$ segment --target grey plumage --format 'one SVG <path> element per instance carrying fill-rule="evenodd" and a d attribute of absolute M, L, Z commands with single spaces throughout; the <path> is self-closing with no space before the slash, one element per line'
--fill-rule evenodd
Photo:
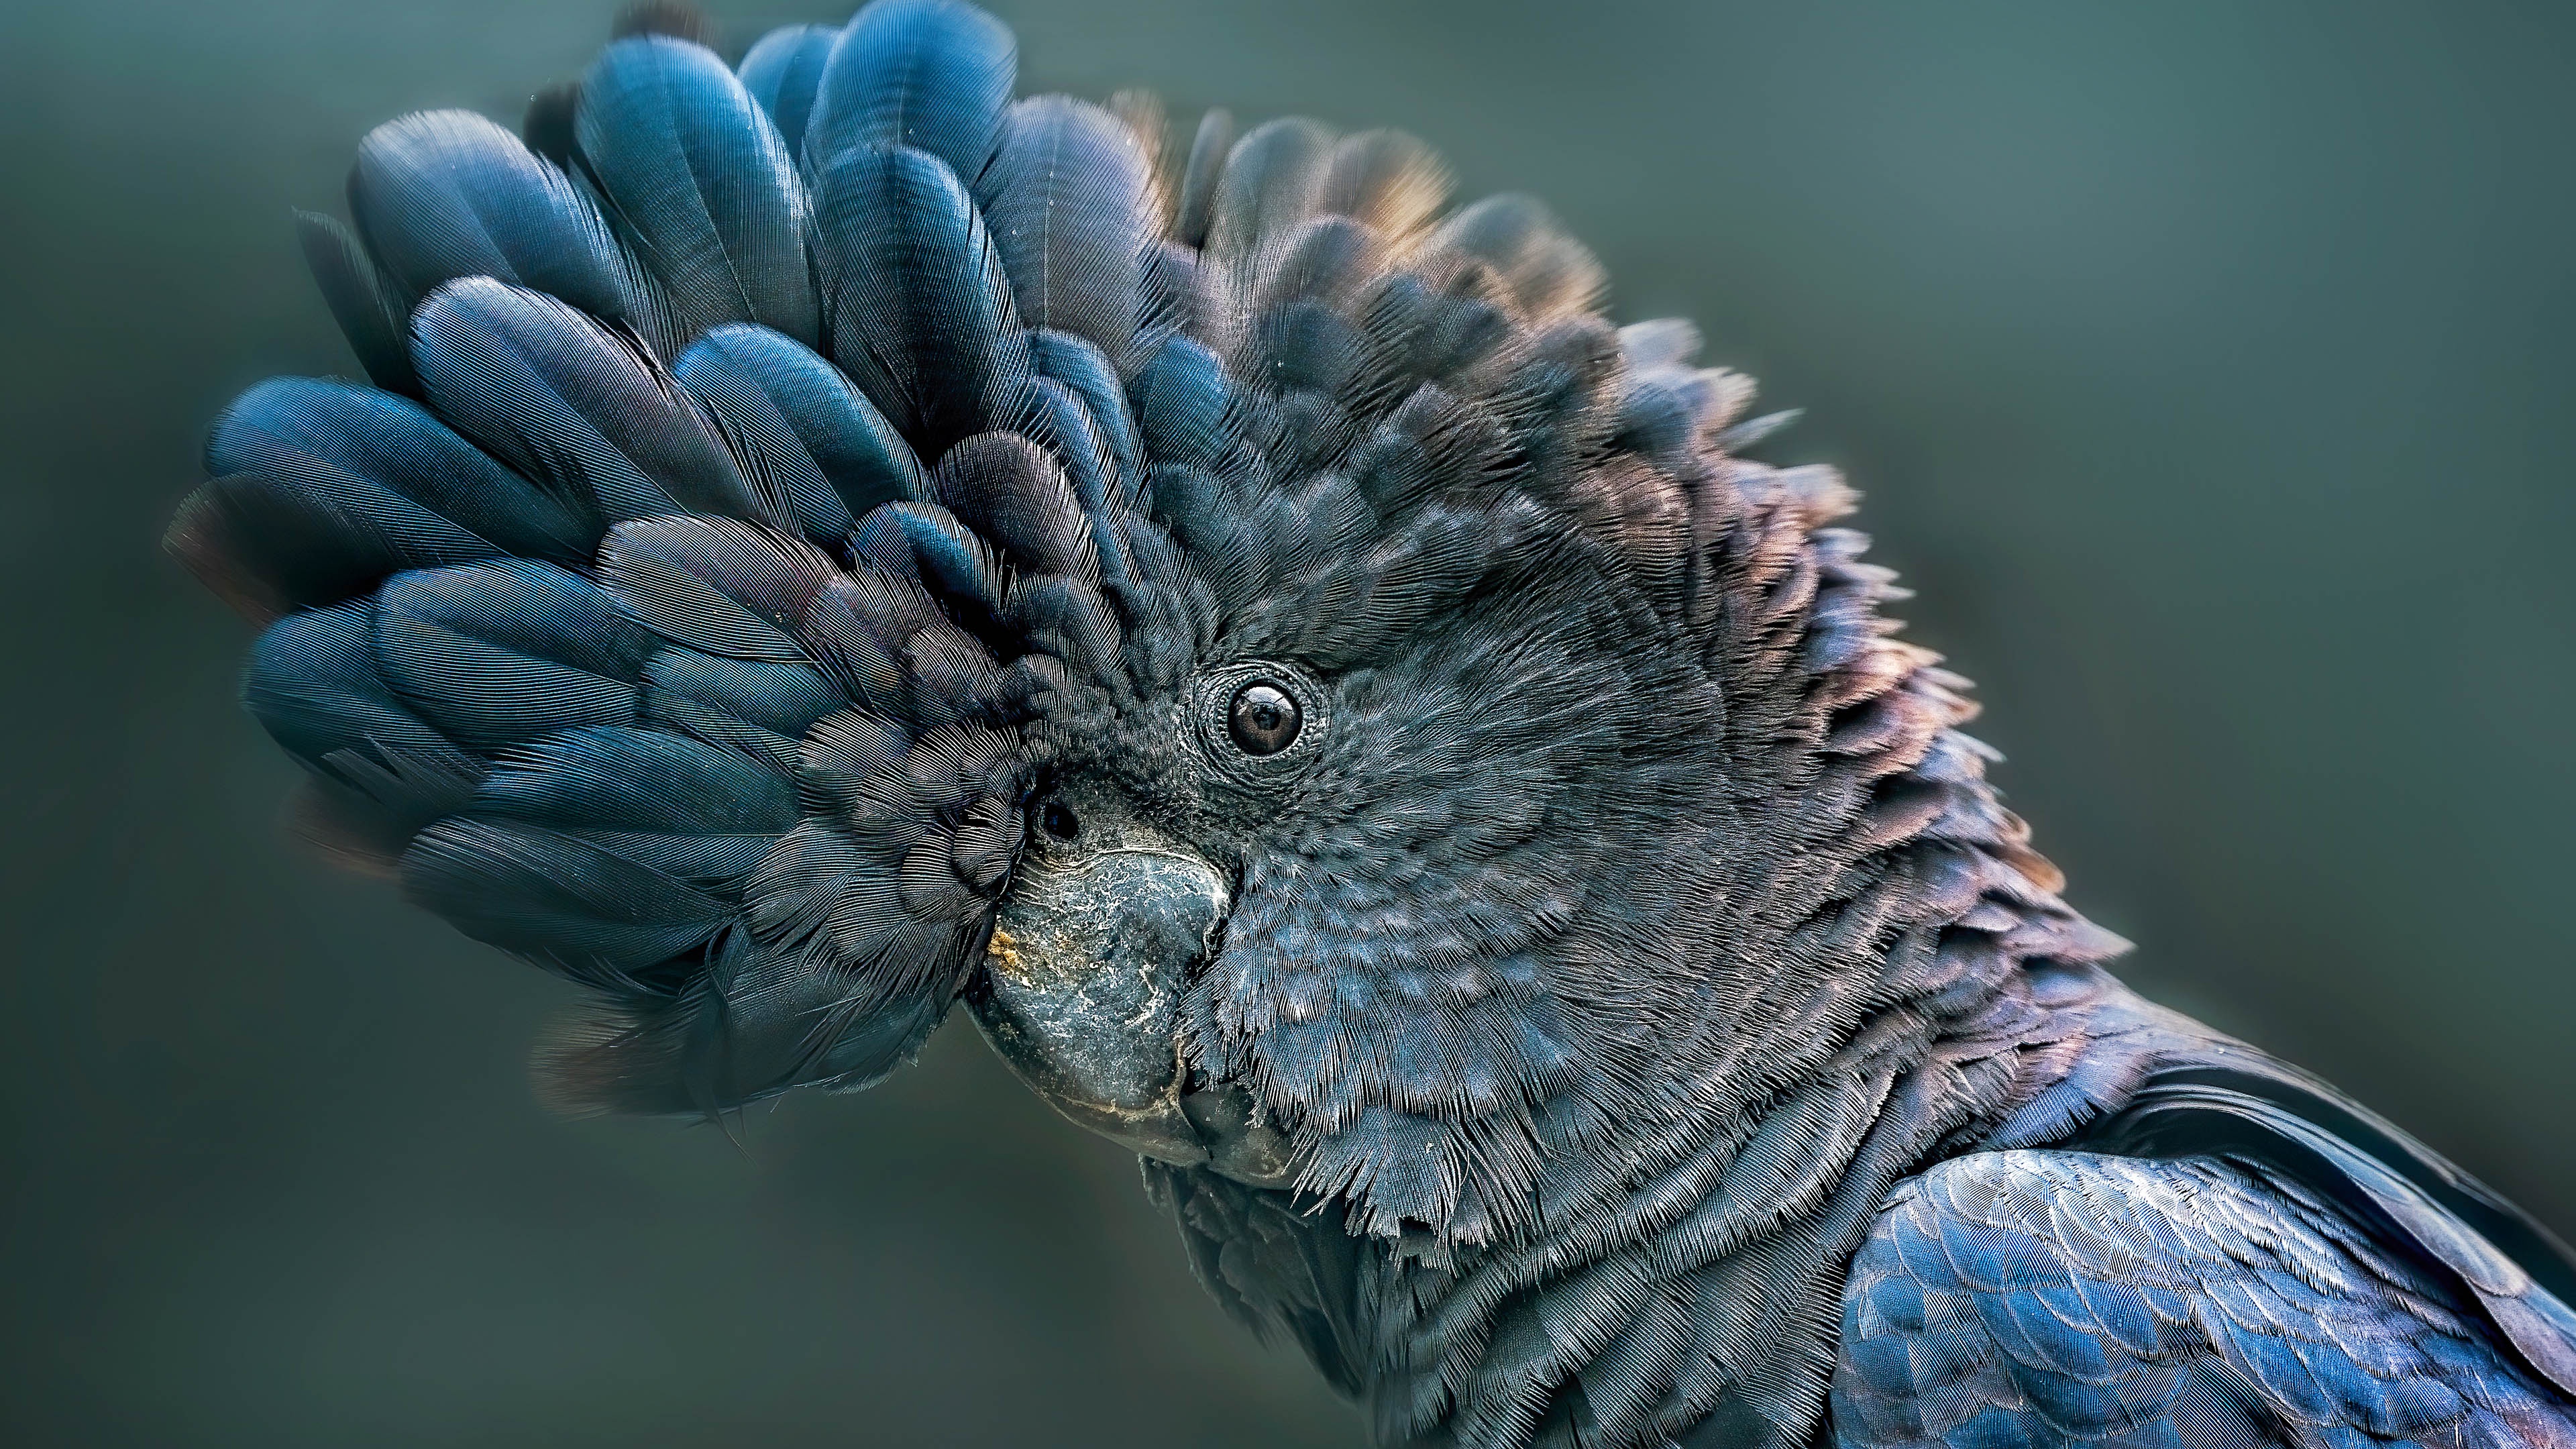
<path fill-rule="evenodd" d="M 308 222 L 317 272 L 372 377 L 427 404 L 330 384 L 268 384 L 229 416 L 172 543 L 222 593 L 276 623 L 256 651 L 248 702 L 313 776 L 339 836 L 465 930 L 594 988 L 605 1006 L 543 1051 L 549 1090 L 568 1105 L 708 1116 L 800 1085 L 866 1086 L 963 1001 L 1015 1069 L 1078 1121 L 1132 1144 L 1219 1300 L 1306 1348 L 1392 1445 L 1929 1443 L 2576 1440 L 2576 1277 L 2553 1239 L 2397 1132 L 2280 1065 L 2137 1000 L 2101 969 L 2125 944 L 2085 922 L 1987 781 L 1963 681 L 1899 635 L 1838 477 L 1743 456 L 1782 423 L 1679 322 L 1609 325 L 1600 266 L 1526 197 L 1447 206 L 1441 166 L 1409 137 L 1210 117 L 1169 172 L 1145 109 L 1012 97 L 1014 43 L 990 17 L 944 0 L 876 0 L 843 30 L 793 29 L 754 46 L 738 81 L 666 23 L 620 43 L 520 141 L 454 113 L 392 123 L 361 150 L 357 237 Z"/>

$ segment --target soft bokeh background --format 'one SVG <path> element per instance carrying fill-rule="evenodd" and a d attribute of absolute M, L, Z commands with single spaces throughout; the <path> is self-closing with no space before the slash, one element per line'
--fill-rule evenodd
<path fill-rule="evenodd" d="M 1003 0 L 1022 37 L 1024 89 L 1157 88 L 1184 119 L 1207 103 L 1410 128 L 1447 150 L 1468 189 L 1541 193 L 1609 262 L 1623 318 L 1682 312 L 1810 419 L 1770 452 L 1850 468 L 1886 558 L 1922 589 L 1915 631 L 1982 681 L 2005 784 L 2095 916 L 2143 944 L 2126 971 L 2150 992 L 2332 1075 L 2558 1225 L 2576 1230 L 2571 738 L 2572 348 L 2576 11 L 2560 5 L 2368 0 L 1565 4 Z M 918 1068 L 877 1092 L 755 1115 L 739 1147 L 709 1129 L 550 1121 L 524 1090 L 523 1048 L 562 988 L 297 855 L 276 827 L 289 770 L 230 699 L 245 631 L 159 558 L 154 543 L 213 411 L 265 373 L 354 371 L 301 272 L 287 208 L 331 205 L 364 129 L 410 107 L 469 105 L 513 121 L 531 89 L 577 70 L 604 35 L 615 0 L 10 0 L 0 7 L 0 629 L 6 629 L 6 975 L 0 979 L 0 1438 L 17 1445 L 1350 1445 L 1359 1422 L 1286 1354 L 1261 1351 L 1201 1297 L 1121 1154 L 1054 1121 L 955 1023 Z M 716 6 L 737 49 L 770 23 L 839 16 L 764 0 Z"/>

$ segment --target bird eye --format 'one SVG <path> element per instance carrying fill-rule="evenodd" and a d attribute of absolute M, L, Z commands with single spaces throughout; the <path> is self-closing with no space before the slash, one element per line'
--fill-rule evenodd
<path fill-rule="evenodd" d="M 1254 659 L 1218 665 L 1194 681 L 1188 691 L 1188 716 L 1202 758 L 1211 769 L 1211 781 L 1259 795 L 1277 792 L 1317 763 L 1319 743 L 1329 739 L 1335 716 L 1332 694 L 1324 684 L 1293 662 Z"/>
<path fill-rule="evenodd" d="M 1041 813 L 1042 828 L 1049 834 L 1061 840 L 1070 841 L 1078 837 L 1080 830 L 1079 820 L 1070 806 L 1060 801 L 1051 801 L 1045 805 Z"/>
<path fill-rule="evenodd" d="M 1256 681 L 1243 686 L 1233 697 L 1228 714 L 1228 732 L 1234 744 L 1246 754 L 1257 757 L 1277 754 L 1295 742 L 1303 725 L 1302 713 L 1294 697 L 1272 683 Z"/>

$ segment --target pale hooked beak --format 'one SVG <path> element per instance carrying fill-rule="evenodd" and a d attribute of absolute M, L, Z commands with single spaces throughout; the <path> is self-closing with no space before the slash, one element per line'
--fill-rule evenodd
<path fill-rule="evenodd" d="M 1220 873 L 1193 854 L 1176 849 L 1124 844 L 1066 861 L 1024 861 L 999 914 L 986 952 L 985 969 L 968 989 L 969 1006 L 987 1039 L 1018 1076 L 1072 1121 L 1148 1156 L 1187 1167 L 1208 1162 L 1209 1150 L 1181 1104 L 1186 1082 L 1179 1049 L 1179 1009 L 1191 966 L 1206 954 L 1230 900 Z"/>

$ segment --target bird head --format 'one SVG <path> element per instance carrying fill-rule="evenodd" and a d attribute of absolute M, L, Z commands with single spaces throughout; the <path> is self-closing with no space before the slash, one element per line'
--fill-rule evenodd
<path fill-rule="evenodd" d="M 532 119 L 529 143 L 455 112 L 395 121 L 367 141 L 351 189 L 356 231 L 308 219 L 307 248 L 379 389 L 271 382 L 229 412 L 172 545 L 227 596 L 275 622 L 253 659 L 250 705 L 309 767 L 322 830 L 468 931 L 603 991 L 609 1002 L 542 1049 L 549 1090 L 572 1106 L 708 1114 L 798 1086 L 866 1086 L 900 1063 L 961 1002 L 1012 1069 L 1070 1118 L 1156 1159 L 1341 1204 L 1354 1231 L 1440 1251 L 1521 1234 L 1651 1142 L 1760 1101 L 1869 1030 L 1924 1031 L 1979 1009 L 2024 964 L 2107 955 L 1986 784 L 1959 682 L 1877 612 L 1897 591 L 1838 520 L 1853 498 L 1829 469 L 1758 463 L 1747 379 L 1700 366 L 1687 324 L 1605 320 L 1600 269 L 1534 202 L 1509 196 L 1452 208 L 1440 164 L 1410 138 L 1281 120 L 1237 136 L 1221 113 L 1168 153 L 1151 107 L 1012 96 L 1011 37 L 981 12 L 935 0 L 877 0 L 845 28 L 780 31 L 731 71 L 684 38 L 632 35 Z"/>

